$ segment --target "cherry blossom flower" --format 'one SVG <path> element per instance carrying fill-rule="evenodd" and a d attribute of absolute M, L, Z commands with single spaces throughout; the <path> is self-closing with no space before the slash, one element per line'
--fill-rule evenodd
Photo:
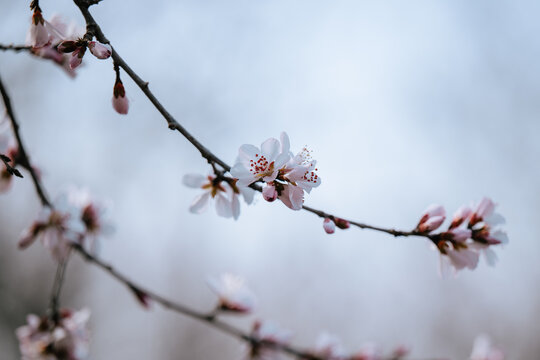
<path fill-rule="evenodd" d="M 78 217 L 84 226 L 84 232 L 81 239 L 79 242 L 82 246 L 86 245 L 90 248 L 93 248 L 96 241 L 99 237 L 110 235 L 113 231 L 113 227 L 111 222 L 106 217 L 108 205 L 93 198 L 88 189 L 71 187 L 67 192 L 67 202 L 76 209 L 74 215 Z"/>
<path fill-rule="evenodd" d="M 48 317 L 39 317 L 35 315 L 27 315 L 27 325 L 21 327 L 16 330 L 16 334 L 19 341 L 19 345 L 23 360 L 62 360 L 66 359 L 75 360 L 80 360 L 87 357 L 89 344 L 89 334 L 87 329 L 87 325 L 90 314 L 89 309 L 84 309 L 77 311 L 62 309 L 57 323 L 53 323 Z"/>
<path fill-rule="evenodd" d="M 435 230 L 441 226 L 445 219 L 446 213 L 444 207 L 434 204 L 428 207 L 424 212 L 416 228 L 419 233 L 429 233 Z"/>
<path fill-rule="evenodd" d="M 281 138 L 282 142 L 274 138 L 270 138 L 263 142 L 260 148 L 253 145 L 244 144 L 240 147 L 238 157 L 235 164 L 231 170 L 231 175 L 238 179 L 238 184 L 247 186 L 257 181 L 262 180 L 268 183 L 274 181 L 280 171 L 290 159 L 288 144 L 288 137 L 286 133 L 282 133 Z"/>
<path fill-rule="evenodd" d="M 282 353 L 275 348 L 276 345 L 284 345 L 288 344 L 292 335 L 290 331 L 282 329 L 273 322 L 267 322 L 255 321 L 251 336 L 259 340 L 259 342 L 254 342 L 250 344 L 249 351 L 249 359 L 266 360 L 279 360 L 285 358 Z"/>
<path fill-rule="evenodd" d="M 335 231 L 335 223 L 329 218 L 325 218 L 323 222 L 323 227 L 326 233 L 331 234 L 333 234 Z"/>
<path fill-rule="evenodd" d="M 86 47 L 84 46 L 78 46 L 71 54 L 71 56 L 69 62 L 69 67 L 73 70 L 79 66 L 82 62 L 82 60 L 86 51 Z"/>
<path fill-rule="evenodd" d="M 28 247 L 38 239 L 41 241 L 45 248 L 50 251 L 54 259 L 60 262 L 66 259 L 70 251 L 72 243 L 79 243 L 85 230 L 84 225 L 79 217 L 75 208 L 67 202 L 66 196 L 62 195 L 55 202 L 55 208 L 47 207 L 43 208 L 34 222 L 29 228 L 24 231 L 19 242 L 19 248 L 24 249 Z"/>
<path fill-rule="evenodd" d="M 505 232 L 495 228 L 496 226 L 504 223 L 505 219 L 499 214 L 495 212 L 496 205 L 490 198 L 483 198 L 478 204 L 469 221 L 469 227 L 472 231 L 472 237 L 474 241 L 485 244 L 490 245 L 504 244 L 508 242 L 508 238 Z"/>
<path fill-rule="evenodd" d="M 322 332 L 318 337 L 316 343 L 312 352 L 315 357 L 323 358 L 329 360 L 340 360 L 345 358 L 345 351 L 341 341 L 338 337 L 334 335 L 327 332 Z"/>
<path fill-rule="evenodd" d="M 486 335 L 479 335 L 474 342 L 473 349 L 469 360 L 504 360 L 504 353 L 499 349 L 493 346 L 492 346 L 490 338 Z"/>
<path fill-rule="evenodd" d="M 127 114 L 129 107 L 129 101 L 126 96 L 124 87 L 122 81 L 117 77 L 113 90 L 112 105 L 116 112 L 120 114 Z"/>
<path fill-rule="evenodd" d="M 224 273 L 218 278 L 209 278 L 207 282 L 212 291 L 218 296 L 219 300 L 218 309 L 224 311 L 229 311 L 241 313 L 247 313 L 251 312 L 255 305 L 255 296 L 246 285 L 244 279 L 238 276 L 228 273 Z"/>
<path fill-rule="evenodd" d="M 231 170 L 231 175 L 239 180 L 237 184 L 247 186 L 255 182 L 261 181 L 265 183 L 262 191 L 264 199 L 271 202 L 278 198 L 288 207 L 294 210 L 301 210 L 304 200 L 304 191 L 308 193 L 315 187 L 319 186 L 321 181 L 316 172 L 316 161 L 312 159 L 311 152 L 306 147 L 295 156 L 290 150 L 290 142 L 287 134 L 282 132 L 279 140 L 271 137 L 262 143 L 260 148 L 245 144 L 240 147 L 238 156 L 235 164 Z"/>
<path fill-rule="evenodd" d="M 36 56 L 46 59 L 50 59 L 63 68 L 70 77 L 74 77 L 76 73 L 70 66 L 70 60 L 72 56 L 66 53 L 74 51 L 76 49 L 77 41 L 83 36 L 85 31 L 84 27 L 80 27 L 72 22 L 68 24 L 61 16 L 56 14 L 51 17 L 50 22 L 46 22 L 50 30 L 48 43 L 44 46 L 39 48 L 32 48 L 31 51 Z M 67 51 L 67 45 L 72 44 L 72 49 Z"/>
<path fill-rule="evenodd" d="M 311 189 L 320 185 L 321 181 L 318 175 L 315 173 L 316 169 L 316 161 L 312 159 L 311 151 L 305 147 L 287 163 L 284 171 L 285 173 L 284 177 L 291 183 L 303 189 L 308 193 L 310 193 Z"/>
<path fill-rule="evenodd" d="M 42 15 L 41 11 L 38 6 L 34 11 L 32 18 L 30 27 L 27 34 L 26 44 L 37 48 L 45 46 L 49 41 L 49 33 L 48 26 L 45 21 Z"/>
<path fill-rule="evenodd" d="M 190 207 L 190 212 L 195 213 L 202 213 L 207 209 L 210 198 L 215 200 L 217 214 L 223 217 L 228 218 L 232 217 L 236 220 L 239 216 L 240 212 L 240 208 L 239 195 L 242 195 L 246 203 L 249 204 L 253 201 L 254 190 L 246 187 L 238 186 L 234 180 L 229 182 L 220 179 L 213 175 L 204 176 L 197 174 L 188 174 L 183 177 L 183 182 L 187 187 L 203 189 L 205 191 L 196 197 Z"/>

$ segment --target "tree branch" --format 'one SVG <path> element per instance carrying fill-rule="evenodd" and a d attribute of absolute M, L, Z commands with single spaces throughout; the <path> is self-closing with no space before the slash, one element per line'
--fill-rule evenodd
<path fill-rule="evenodd" d="M 180 132 L 201 154 L 212 166 L 216 175 L 221 177 L 226 180 L 222 173 L 215 168 L 215 164 L 219 165 L 223 168 L 224 172 L 229 172 L 231 167 L 208 149 L 201 143 L 179 123 L 175 119 L 166 109 L 155 96 L 149 88 L 149 83 L 143 80 L 123 59 L 111 44 L 112 52 L 112 57 L 116 65 L 120 66 L 132 79 L 155 107 L 160 112 L 167 122 L 169 128 Z M 87 34 L 91 37 L 95 36 L 98 41 L 102 43 L 110 44 L 110 42 L 104 34 L 90 12 L 88 2 L 84 0 L 73 0 L 80 10 L 86 22 L 87 30 Z M 369 225 L 352 220 L 347 220 L 350 224 L 362 229 L 368 229 L 386 233 L 397 237 L 418 236 L 427 238 L 435 242 L 434 235 L 425 234 L 414 231 L 404 231 Z M 316 215 L 323 218 L 337 219 L 338 217 L 320 210 L 304 205 L 303 209 Z M 258 184 L 252 184 L 250 187 L 257 191 L 261 192 L 262 190 Z"/>
<path fill-rule="evenodd" d="M 13 130 L 18 146 L 18 163 L 26 169 L 30 173 L 34 186 L 43 206 L 50 207 L 52 206 L 44 190 L 39 178 L 32 165 L 26 151 L 19 131 L 19 126 L 14 113 L 9 96 L 0 76 L 0 91 L 6 110 L 8 116 L 12 125 Z"/>

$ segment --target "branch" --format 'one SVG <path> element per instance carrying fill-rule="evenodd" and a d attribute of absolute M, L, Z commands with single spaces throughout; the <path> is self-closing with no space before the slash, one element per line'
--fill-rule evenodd
<path fill-rule="evenodd" d="M 141 299 L 143 297 L 151 299 L 169 310 L 208 324 L 210 326 L 245 342 L 252 347 L 262 347 L 269 348 L 289 354 L 299 359 L 316 360 L 325 360 L 326 358 L 315 355 L 309 351 L 303 350 L 284 344 L 271 342 L 259 339 L 245 332 L 218 319 L 215 313 L 203 313 L 192 309 L 184 305 L 167 299 L 137 284 L 108 264 L 104 262 L 88 252 L 80 244 L 73 244 L 72 247 L 85 260 L 100 268 L 118 281 L 126 286 L 140 301 L 144 303 Z M 392 360 L 392 358 L 387 358 L 387 360 Z"/>
<path fill-rule="evenodd" d="M 221 166 L 225 172 L 229 172 L 231 167 L 208 149 L 201 143 L 179 123 L 175 119 L 166 109 L 155 96 L 149 88 L 149 83 L 143 80 L 123 59 L 118 53 L 112 45 L 112 56 L 115 66 L 120 66 L 132 79 L 146 96 L 158 111 L 162 114 L 171 130 L 176 130 L 182 134 L 194 147 L 198 149 L 202 157 L 206 159 L 212 166 L 216 175 L 226 180 L 228 179 L 223 176 L 223 172 L 218 171 L 215 166 L 216 163 Z M 87 28 L 87 36 L 91 38 L 95 36 L 98 41 L 110 45 L 110 42 L 104 34 L 90 12 L 88 1 L 84 0 L 73 0 L 80 10 L 85 20 Z M 427 238 L 434 242 L 436 241 L 435 236 L 414 231 L 404 231 L 380 227 L 369 225 L 352 220 L 343 219 L 353 225 L 361 229 L 368 229 L 386 233 L 397 237 L 418 236 Z M 310 207 L 304 205 L 302 209 L 323 218 L 338 219 L 335 215 Z M 257 191 L 262 192 L 261 187 L 257 184 L 252 184 L 250 187 Z"/>
<path fill-rule="evenodd" d="M 0 50 L 5 51 L 11 50 L 12 51 L 16 52 L 27 51 L 31 51 L 31 46 L 22 45 L 18 45 L 10 44 L 8 45 L 0 44 Z"/>
<path fill-rule="evenodd" d="M 18 123 L 15 117 L 10 98 L 0 76 L 0 91 L 6 110 L 8 116 L 11 122 L 18 146 L 17 157 L 17 162 L 26 169 L 30 173 L 36 192 L 44 207 L 52 208 L 53 207 L 47 195 L 33 166 L 32 166 L 23 143 L 20 133 Z M 58 319 L 58 309 L 60 293 L 64 278 L 64 272 L 69 258 L 62 262 L 58 265 L 50 301 L 50 312 L 51 318 L 55 324 Z M 5 161 L 4 157 L 1 158 L 8 167 L 9 165 Z"/>
<path fill-rule="evenodd" d="M 24 146 L 19 130 L 19 126 L 12 107 L 10 98 L 5 87 L 4 86 L 0 76 L 0 91 L 6 110 L 8 116 L 12 125 L 13 130 L 18 146 L 18 163 L 30 173 L 34 186 L 43 206 L 48 207 L 52 207 L 51 203 L 48 198 L 38 177 L 30 161 Z"/>

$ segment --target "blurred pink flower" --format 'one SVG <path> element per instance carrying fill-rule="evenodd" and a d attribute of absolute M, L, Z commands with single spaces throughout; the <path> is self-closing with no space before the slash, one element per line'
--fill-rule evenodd
<path fill-rule="evenodd" d="M 41 318 L 35 315 L 27 315 L 27 325 L 21 327 L 16 330 L 16 334 L 19 341 L 19 345 L 23 360 L 80 360 L 86 358 L 88 353 L 89 337 L 87 325 L 90 314 L 89 310 L 85 309 L 78 311 L 64 309 L 60 311 L 60 317 L 57 323 L 53 323 L 48 317 Z"/>
<path fill-rule="evenodd" d="M 218 308 L 221 310 L 243 313 L 248 313 L 252 311 L 255 305 L 255 296 L 246 285 L 244 279 L 238 276 L 228 273 L 224 273 L 218 278 L 209 278 L 207 282 L 212 291 L 218 296 L 219 300 Z"/>
<path fill-rule="evenodd" d="M 441 226 L 445 219 L 446 213 L 444 207 L 434 204 L 428 207 L 424 212 L 416 228 L 418 232 L 423 233 L 428 233 L 435 230 Z"/>
<path fill-rule="evenodd" d="M 333 234 L 335 231 L 335 224 L 331 219 L 327 218 L 325 218 L 323 222 L 323 227 L 326 233 L 331 234 Z"/>

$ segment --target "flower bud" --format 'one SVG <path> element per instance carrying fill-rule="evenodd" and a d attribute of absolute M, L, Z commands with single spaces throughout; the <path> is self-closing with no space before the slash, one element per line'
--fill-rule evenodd
<path fill-rule="evenodd" d="M 262 194 L 264 199 L 269 202 L 272 202 L 277 199 L 278 195 L 278 194 L 274 185 L 273 184 L 269 184 L 263 189 Z"/>
<path fill-rule="evenodd" d="M 90 51 L 93 55 L 99 59 L 106 59 L 110 57 L 112 53 L 112 49 L 110 45 L 101 43 L 96 41 L 91 41 L 88 43 L 88 47 Z"/>
<path fill-rule="evenodd" d="M 76 68 L 82 63 L 82 59 L 85 53 L 86 49 L 86 47 L 77 47 L 72 53 L 69 63 L 69 65 L 72 70 Z"/>
<path fill-rule="evenodd" d="M 125 94 L 125 90 L 122 82 L 118 79 L 115 84 L 113 90 L 112 104 L 114 109 L 120 114 L 128 114 L 129 102 Z"/>
<path fill-rule="evenodd" d="M 76 41 L 68 40 L 60 43 L 57 47 L 58 52 L 66 53 L 70 53 L 75 51 L 76 50 L 78 46 Z"/>
<path fill-rule="evenodd" d="M 437 205 L 430 205 L 424 212 L 416 228 L 418 232 L 423 233 L 428 233 L 435 230 L 441 226 L 445 219 L 446 213 L 444 207 Z"/>
<path fill-rule="evenodd" d="M 451 229 L 455 228 L 459 226 L 465 221 L 469 218 L 472 212 L 471 208 L 467 206 L 462 206 L 454 213 L 453 217 L 452 222 L 449 228 Z"/>
<path fill-rule="evenodd" d="M 326 233 L 331 234 L 333 234 L 335 231 L 335 223 L 329 218 L 325 218 L 323 222 L 323 227 Z"/>
<path fill-rule="evenodd" d="M 45 22 L 39 9 L 36 9 L 33 14 L 30 28 L 28 32 L 27 39 L 27 44 L 32 46 L 38 48 L 45 46 L 49 41 L 49 34 L 45 26 Z"/>
<path fill-rule="evenodd" d="M 350 222 L 344 219 L 335 217 L 334 220 L 336 226 L 341 229 L 348 229 L 350 226 Z"/>

